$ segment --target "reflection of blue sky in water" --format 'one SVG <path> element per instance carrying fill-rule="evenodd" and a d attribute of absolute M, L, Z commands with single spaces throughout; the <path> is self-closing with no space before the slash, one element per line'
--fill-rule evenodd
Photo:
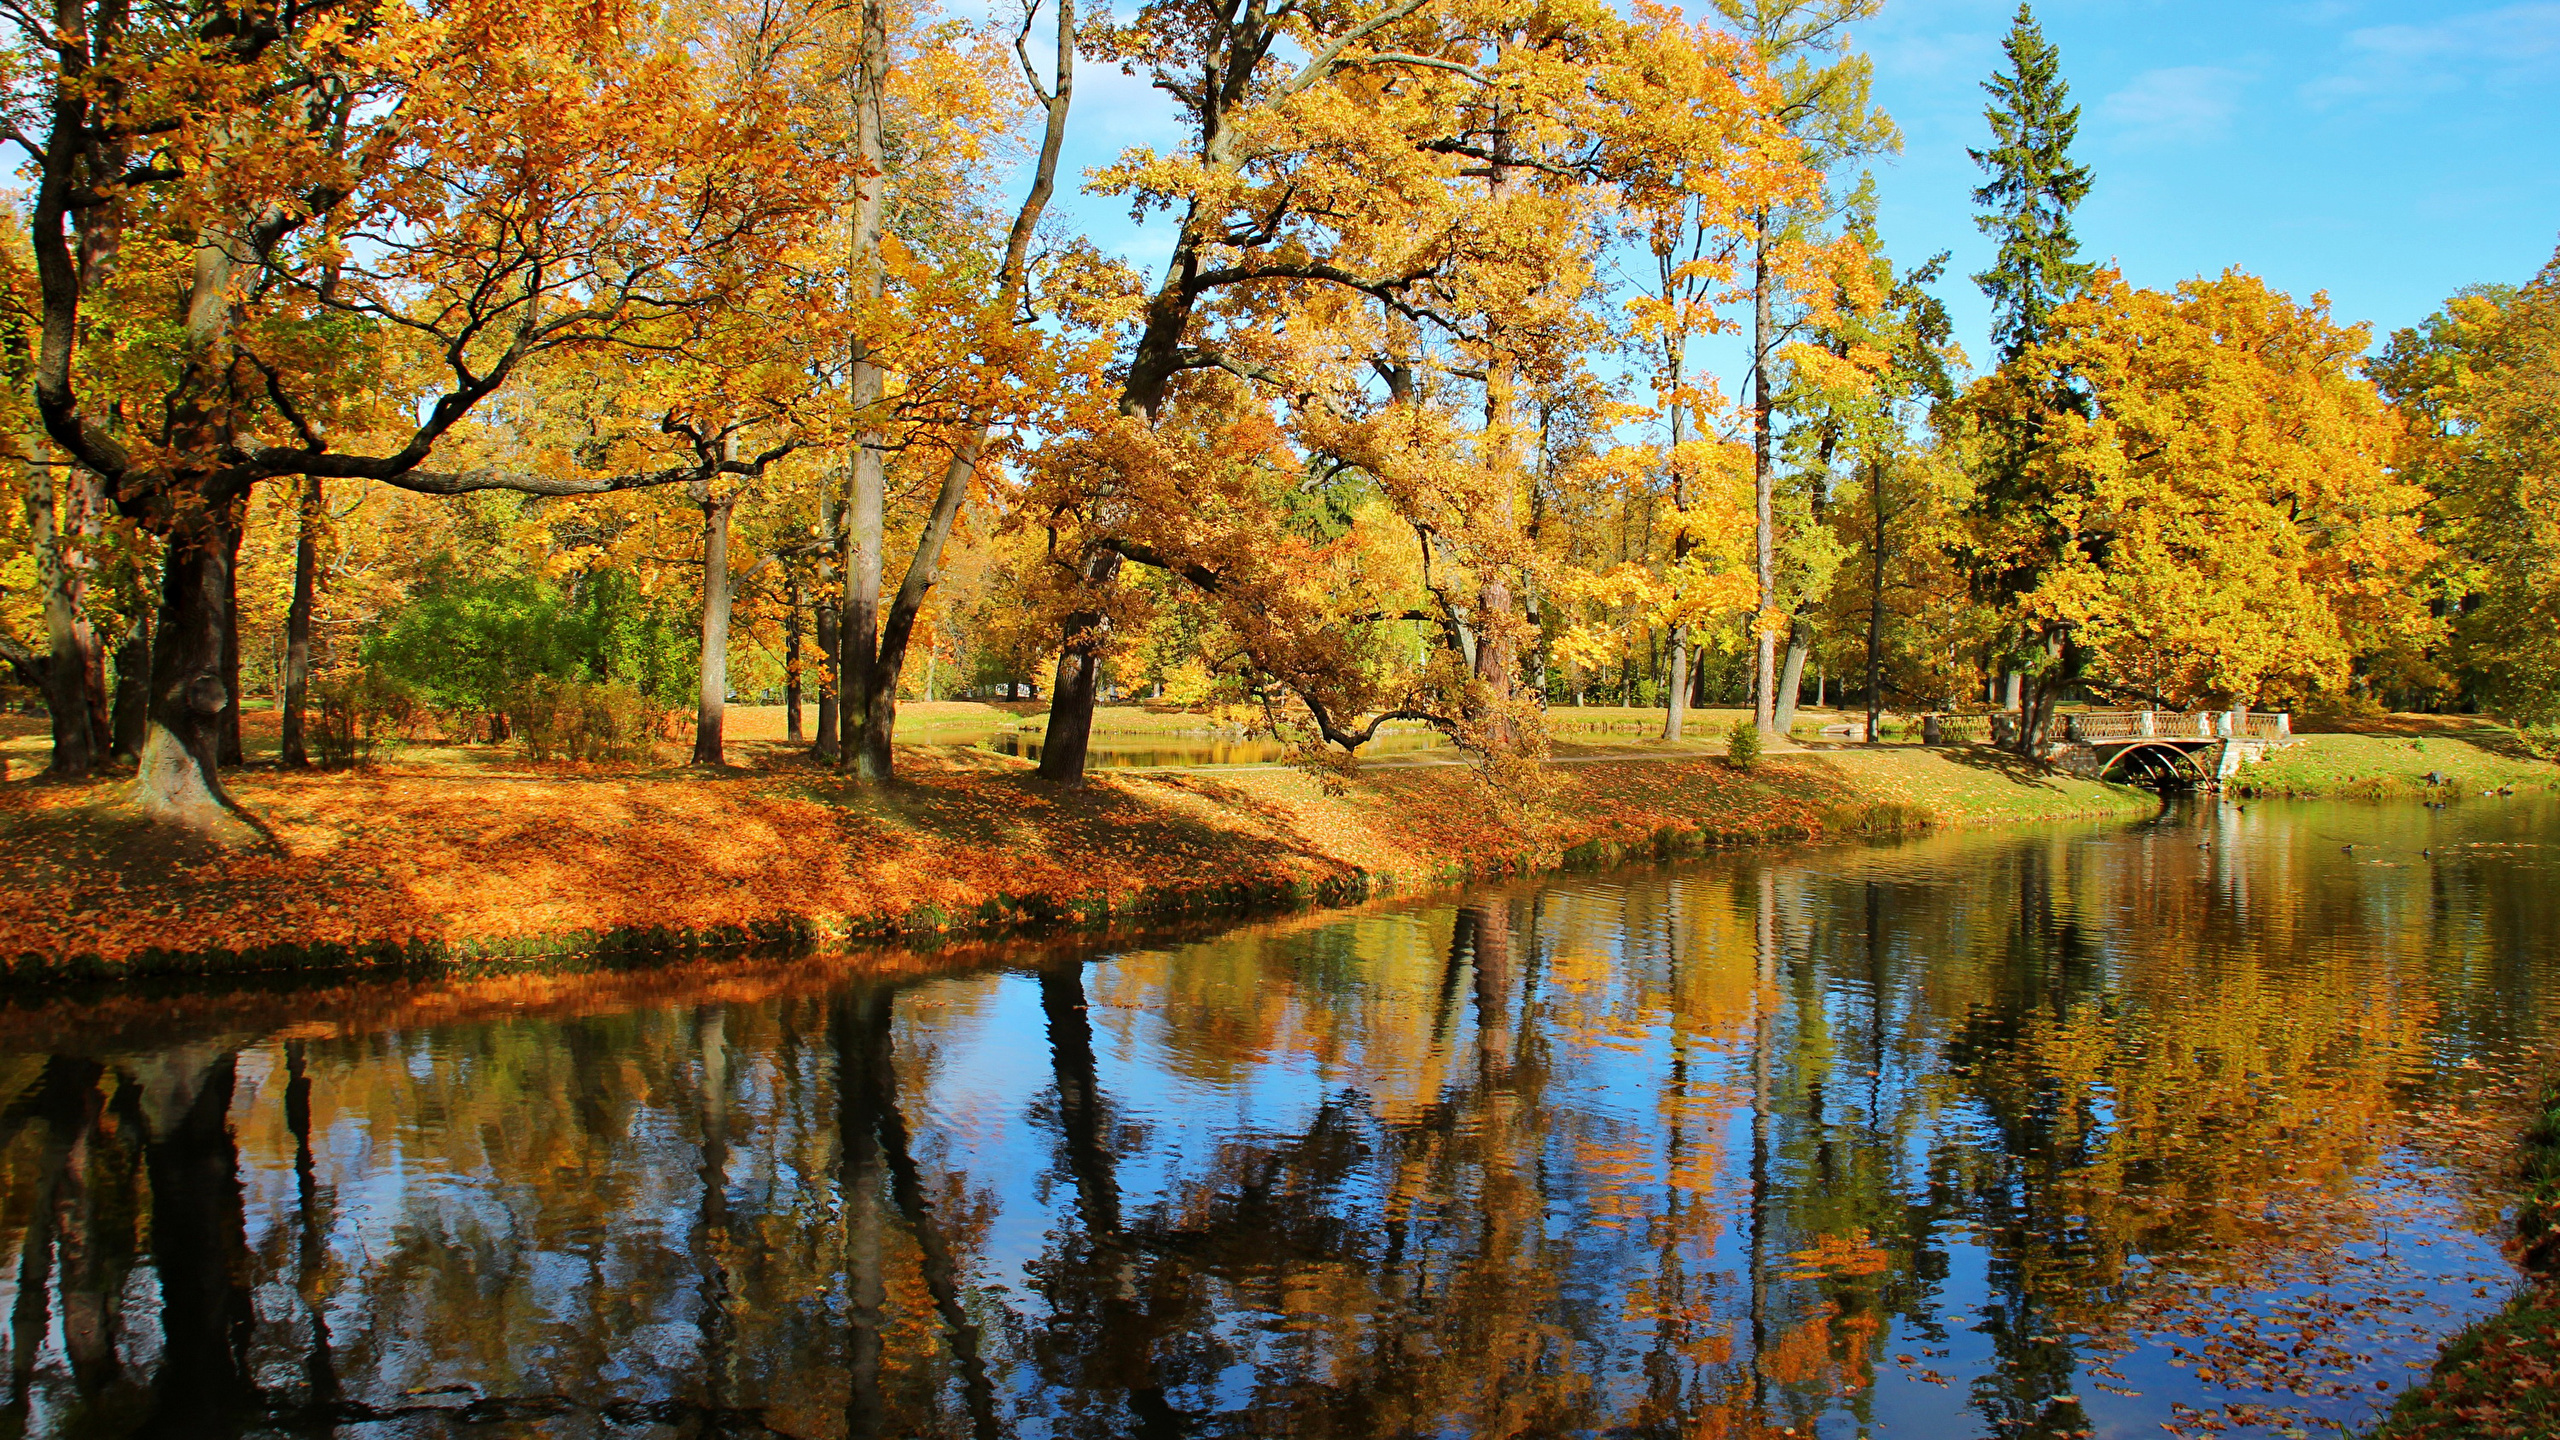
<path fill-rule="evenodd" d="M 2175 1404 L 2276 1403 L 2353 1424 L 2507 1282 L 2474 1181 L 2503 1167 L 2512 1117 L 2464 1125 L 2446 1096 L 2500 1103 L 2524 1084 L 2552 1013 L 2554 805 L 2512 800 L 2450 809 L 2226 804 L 2154 826 L 1957 835 L 1572 877 L 1269 923 L 1172 949 L 1124 948 L 1078 968 L 943 974 L 894 988 L 832 987 L 818 967 L 707 968 L 654 999 L 381 1028 L 282 1000 L 268 1019 L 162 1017 L 167 1038 L 12 1057 L 0 1228 L 17 1336 L 34 1336 L 25 1433 L 131 1434 L 153 1412 L 205 1420 L 225 1393 L 279 1425 L 372 1419 L 435 1434 L 463 1407 L 524 1434 L 845 1433 L 871 1415 L 895 1433 L 1024 1434 L 1752 1433 L 1953 1435 L 2070 1433 L 2076 1395 L 2098 1435 L 2156 1435 Z M 2172 1349 L 2247 1313 L 2392 1292 L 2396 1311 L 2345 1311 L 2342 1355 L 2310 1354 L 2300 1375 L 2353 1392 L 2306 1398 L 2201 1382 Z M 162 1286 L 139 1217 L 226 1263 L 210 1287 Z M 309 1078 L 311 1174 L 296 1167 L 294 1057 Z M 879 1281 L 877 1367 L 855 1360 L 871 1276 Z M 2230 1309 L 2165 1301 L 2198 1276 L 2226 1282 Z"/>

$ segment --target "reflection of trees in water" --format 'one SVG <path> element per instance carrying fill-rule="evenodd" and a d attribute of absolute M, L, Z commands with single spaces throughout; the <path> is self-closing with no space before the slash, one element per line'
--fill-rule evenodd
<path fill-rule="evenodd" d="M 2331 942 L 2374 920 L 2359 891 L 2303 885 L 2281 924 L 2254 920 L 2280 886 L 2222 876 L 2188 841 L 2128 857 L 2062 839 L 1997 846 L 1951 884 L 1895 871 L 1890 853 L 1700 867 L 1649 881 L 1572 882 L 938 990 L 931 1009 L 865 985 L 543 1023 L 41 1059 L 1 1073 L 0 1241 L 17 1260 L 5 1433 L 204 1434 L 215 1411 L 307 1429 L 408 1414 L 569 1425 L 652 1420 L 703 1434 L 1371 1435 L 1432 1432 L 1756 1435 L 1871 1419 L 1884 1338 L 1986 1349 L 1968 1397 L 1986 1433 L 2062 1435 L 2084 1424 L 2076 1396 L 2146 1255 L 2243 1279 L 2247 1244 L 2335 1239 L 2426 1044 L 2444 966 L 2424 923 L 2351 950 Z M 1037 1000 L 1042 1093 L 966 1127 L 920 1108 L 949 1043 L 1006 984 Z M 960 1174 L 968 1145 L 1026 1119 L 1043 1149 L 1045 1214 L 1013 1217 L 998 1251 L 999 1193 Z M 1245 1095 L 1280 1073 L 1304 1096 L 1221 1118 L 1106 1092 L 1101 1054 L 1115 1045 L 1203 1096 Z M 2462 1010 L 2463 1044 L 2523 1030 L 2540 1001 Z M 120 1311 L 146 1235 L 159 1303 L 141 1326 Z M 1955 1251 L 1981 1250 L 1987 1290 L 1951 1290 Z"/>

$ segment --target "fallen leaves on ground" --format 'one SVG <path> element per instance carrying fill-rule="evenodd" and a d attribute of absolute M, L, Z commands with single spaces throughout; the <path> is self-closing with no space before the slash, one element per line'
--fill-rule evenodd
<path fill-rule="evenodd" d="M 1805 756 L 1742 774 L 1707 756 L 1550 766 L 1535 796 L 1499 794 L 1468 766 L 1370 767 L 1339 796 L 1293 770 L 1124 772 L 1053 787 L 1018 761 L 918 747 L 897 784 L 872 788 L 802 764 L 726 774 L 403 765 L 347 773 L 241 771 L 234 788 L 274 833 L 274 848 L 231 852 L 173 841 L 120 806 L 118 782 L 0 789 L 0 957 L 43 962 L 424 942 L 481 948 L 622 931 L 716 932 L 800 920 L 828 930 L 963 929 L 1003 921 L 1029 905 L 1072 920 L 1184 893 L 1310 888 L 1363 874 L 1396 887 L 1543 865 L 1584 842 L 1640 843 L 1668 829 L 1738 840 L 1820 834 L 1830 814 L 1896 778 Z"/>

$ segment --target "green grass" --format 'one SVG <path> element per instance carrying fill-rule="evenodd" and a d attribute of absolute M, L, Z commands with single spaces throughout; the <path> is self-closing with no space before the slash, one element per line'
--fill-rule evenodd
<path fill-rule="evenodd" d="M 2467 796 L 2500 789 L 2537 790 L 2560 788 L 2560 767 L 2530 755 L 2510 729 L 2482 724 L 2418 734 L 2323 734 L 2309 736 L 2240 771 L 2231 783 L 2245 795 L 2348 798 L 2419 798 L 2448 791 Z M 2447 783 L 2439 789 L 2428 784 L 2429 773 L 2442 774 Z"/>
<path fill-rule="evenodd" d="M 1988 747 L 1887 746 L 1839 746 L 1813 752 L 1820 762 L 1845 774 L 1858 796 L 1854 814 L 1842 814 L 1840 827 L 1870 834 L 1902 833 L 1934 824 L 1956 826 L 2033 822 L 2058 818 L 2132 814 L 2158 810 L 2159 797 L 2131 787 L 2088 780 L 2044 769 Z"/>

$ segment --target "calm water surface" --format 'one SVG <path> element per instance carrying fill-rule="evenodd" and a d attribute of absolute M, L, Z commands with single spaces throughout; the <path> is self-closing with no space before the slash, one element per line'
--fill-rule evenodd
<path fill-rule="evenodd" d="M 2449 809 L 2209 804 L 2156 822 L 1760 854 L 1527 884 L 1260 926 L 1180 946 L 926 962 L 888 983 L 821 962 L 28 1004 L 0 1016 L 0 1242 L 11 1371 L 0 1433 L 59 1435 L 1987 1436 L 2158 1435 L 2163 1424 L 2285 1436 L 2354 1423 L 2512 1281 L 2495 1245 L 2517 1097 L 2553 1053 L 2560 813 L 2549 801 L 2469 800 Z"/>

